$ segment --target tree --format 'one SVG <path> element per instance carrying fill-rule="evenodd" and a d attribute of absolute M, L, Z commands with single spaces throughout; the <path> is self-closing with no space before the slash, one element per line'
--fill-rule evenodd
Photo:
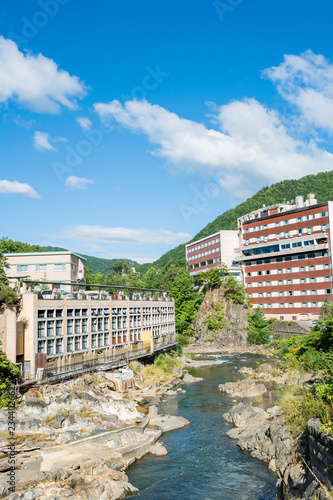
<path fill-rule="evenodd" d="M 0 307 L 5 304 L 14 304 L 18 302 L 19 298 L 16 292 L 9 286 L 9 282 L 6 274 L 5 269 L 9 267 L 6 259 L 0 251 Z"/>
<path fill-rule="evenodd" d="M 18 367 L 13 363 L 7 359 L 6 355 L 2 352 L 1 345 L 2 345 L 0 341 L 0 407 L 7 407 L 11 400 L 10 395 L 10 391 L 12 386 L 16 380 L 20 378 L 20 371 Z"/>
<path fill-rule="evenodd" d="M 248 333 L 248 339 L 251 344 L 264 344 L 268 343 L 270 335 L 269 322 L 265 320 L 263 312 L 258 308 L 254 312 L 250 312 L 248 319 L 249 320 L 247 329 Z"/>
<path fill-rule="evenodd" d="M 114 275 L 121 276 L 125 276 L 131 273 L 132 269 L 132 267 L 129 261 L 127 260 L 118 260 L 108 268 L 111 274 Z"/>
<path fill-rule="evenodd" d="M 211 268 L 207 271 L 202 272 L 197 274 L 195 278 L 198 283 L 203 285 L 203 292 L 205 293 L 210 290 L 220 287 L 225 281 L 227 277 L 229 272 L 227 267 L 224 263 L 220 268 Z"/>
<path fill-rule="evenodd" d="M 16 253 L 39 252 L 43 252 L 44 248 L 38 245 L 30 245 L 30 244 L 12 240 L 7 237 L 4 237 L 0 239 L 0 251 L 3 253 Z"/>

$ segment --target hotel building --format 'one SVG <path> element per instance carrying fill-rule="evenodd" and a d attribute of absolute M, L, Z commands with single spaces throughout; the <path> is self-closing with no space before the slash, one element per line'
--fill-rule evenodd
<path fill-rule="evenodd" d="M 278 204 L 256 210 L 238 219 L 239 246 L 235 251 L 235 259 L 241 264 L 246 290 L 254 307 L 262 309 L 266 317 L 284 320 L 295 320 L 312 321 L 317 319 L 324 299 L 333 300 L 332 289 L 332 262 L 331 241 L 333 214 L 333 202 L 318 203 L 312 194 L 304 201 L 302 196 L 297 197 L 295 204 Z"/>
<path fill-rule="evenodd" d="M 238 245 L 238 235 L 237 231 L 231 230 L 221 230 L 221 231 L 186 245 L 186 258 L 191 277 L 194 276 L 199 272 L 206 271 L 213 267 L 218 268 L 223 264 L 226 264 L 229 269 L 230 273 L 234 275 L 237 279 L 241 279 L 241 269 L 234 263 L 234 250 Z"/>
<path fill-rule="evenodd" d="M 86 259 L 80 255 L 67 251 L 57 251 L 55 252 L 42 252 L 20 253 L 5 253 L 4 255 L 10 268 L 5 269 L 8 278 L 21 277 L 36 280 L 41 280 L 45 279 L 56 282 L 63 282 L 62 290 L 72 291 L 73 289 L 68 283 L 80 281 L 85 282 L 86 278 Z"/>
<path fill-rule="evenodd" d="M 174 302 L 167 291 L 140 289 L 133 289 L 130 294 L 125 294 L 124 287 L 101 285 L 93 285 L 97 290 L 88 292 L 86 284 L 76 283 L 77 293 L 64 294 L 60 291 L 68 282 L 60 282 L 24 280 L 20 293 L 20 304 L 16 306 L 6 306 L 0 315 L 0 339 L 3 344 L 3 349 L 9 359 L 20 366 L 23 378 L 41 378 L 45 376 L 70 373 L 79 365 L 82 370 L 87 366 L 113 369 L 113 362 L 117 357 L 122 359 L 120 366 L 126 365 L 126 359 L 139 359 L 141 354 L 148 355 L 176 345 L 178 341 L 175 331 L 175 313 Z M 48 292 L 39 290 L 41 283 L 50 287 Z"/>

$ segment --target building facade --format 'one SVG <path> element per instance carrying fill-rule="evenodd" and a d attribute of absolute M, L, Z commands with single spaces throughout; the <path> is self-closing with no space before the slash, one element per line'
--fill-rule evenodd
<path fill-rule="evenodd" d="M 305 200 L 297 196 L 295 204 L 279 204 L 254 211 L 238 219 L 239 245 L 235 252 L 235 258 L 241 265 L 246 289 L 253 306 L 261 308 L 266 316 L 283 320 L 312 321 L 317 319 L 324 299 L 333 300 L 332 289 L 332 263 L 331 240 L 333 217 L 333 202 L 318 203 L 312 194 Z"/>
<path fill-rule="evenodd" d="M 234 250 L 238 245 L 238 235 L 237 231 L 229 230 L 223 230 L 186 245 L 186 258 L 191 277 L 194 276 L 199 272 L 206 271 L 213 267 L 218 268 L 223 264 L 226 264 L 231 274 L 235 275 L 236 278 L 240 279 L 241 275 L 241 271 L 238 265 L 234 261 Z"/>
<path fill-rule="evenodd" d="M 97 291 L 87 291 L 85 285 L 79 283 L 77 294 L 62 295 L 59 291 L 61 286 L 67 283 L 47 282 L 52 293 L 46 295 L 38 290 L 39 281 L 24 280 L 21 295 L 21 303 L 19 307 L 7 307 L 0 317 L 0 330 L 4 350 L 9 360 L 20 364 L 24 377 L 35 377 L 38 369 L 46 369 L 50 365 L 59 369 L 70 366 L 80 360 L 88 360 L 97 355 L 110 359 L 119 348 L 138 349 L 144 344 L 151 347 L 151 352 L 155 352 L 167 344 L 176 344 L 174 299 L 170 298 L 168 292 L 142 289 L 138 289 L 125 296 L 123 287 L 100 286 Z"/>
<path fill-rule="evenodd" d="M 63 282 L 62 289 L 69 291 L 73 290 L 67 283 L 80 281 L 85 282 L 86 276 L 86 259 L 78 254 L 67 251 L 58 251 L 56 252 L 43 252 L 21 253 L 8 253 L 4 254 L 7 260 L 9 267 L 6 271 L 8 278 L 23 277 L 35 280 L 43 280 Z"/>

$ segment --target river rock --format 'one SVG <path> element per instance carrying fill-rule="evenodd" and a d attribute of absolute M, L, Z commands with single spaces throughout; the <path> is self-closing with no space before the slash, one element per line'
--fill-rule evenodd
<path fill-rule="evenodd" d="M 258 459 L 269 463 L 269 468 L 274 471 L 282 468 L 289 456 L 292 446 L 292 441 L 290 433 L 286 425 L 283 424 L 283 419 L 279 416 L 272 421 L 269 413 L 260 408 L 257 408 L 245 403 L 240 403 L 233 407 L 230 411 L 223 415 L 224 419 L 237 427 L 228 431 L 227 436 L 238 441 L 237 443 L 240 448 L 249 452 L 251 456 Z"/>
<path fill-rule="evenodd" d="M 168 452 L 167 450 L 161 443 L 157 442 L 150 448 L 149 452 L 154 455 L 157 456 L 164 456 L 168 454 Z"/>
<path fill-rule="evenodd" d="M 219 390 L 224 393 L 230 396 L 244 398 L 261 396 L 267 392 L 265 385 L 260 383 L 258 384 L 255 380 L 251 379 L 246 379 L 236 382 L 229 382 L 225 384 L 219 384 Z"/>
<path fill-rule="evenodd" d="M 186 383 L 192 383 L 196 382 L 201 381 L 204 379 L 200 377 L 195 377 L 189 374 L 190 373 L 185 373 L 184 377 L 183 378 L 183 382 Z"/>

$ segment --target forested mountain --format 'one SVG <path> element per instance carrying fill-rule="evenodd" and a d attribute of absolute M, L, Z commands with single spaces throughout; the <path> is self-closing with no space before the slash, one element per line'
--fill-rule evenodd
<path fill-rule="evenodd" d="M 308 175 L 298 180 L 286 180 L 276 183 L 269 187 L 264 187 L 253 196 L 234 208 L 218 216 L 215 220 L 208 224 L 198 233 L 193 237 L 192 241 L 202 238 L 221 230 L 228 230 L 237 229 L 237 218 L 261 207 L 265 204 L 267 206 L 277 203 L 295 200 L 296 196 L 302 195 L 306 197 L 308 193 L 314 193 L 319 203 L 333 199 L 333 171 L 329 171 L 313 175 Z M 168 262 L 185 257 L 185 244 L 181 244 L 175 248 L 165 253 L 163 256 L 153 263 L 155 267 L 164 267 Z"/>

